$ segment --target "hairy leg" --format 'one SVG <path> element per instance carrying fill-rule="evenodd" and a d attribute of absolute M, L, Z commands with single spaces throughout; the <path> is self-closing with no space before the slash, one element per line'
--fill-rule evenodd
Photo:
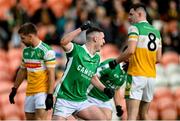
<path fill-rule="evenodd" d="M 139 110 L 140 100 L 129 99 L 127 100 L 126 101 L 127 112 L 128 118 L 127 120 L 136 120 L 138 115 Z"/>
<path fill-rule="evenodd" d="M 47 118 L 47 116 L 48 112 L 44 109 L 36 109 L 35 114 L 35 119 L 38 120 L 46 120 Z"/>
<path fill-rule="evenodd" d="M 150 104 L 151 103 L 147 102 L 141 101 L 140 106 L 139 112 L 140 120 L 150 120 L 150 118 L 148 116 L 148 112 Z"/>
<path fill-rule="evenodd" d="M 25 112 L 26 118 L 26 120 L 35 120 L 35 113 L 29 113 Z"/>

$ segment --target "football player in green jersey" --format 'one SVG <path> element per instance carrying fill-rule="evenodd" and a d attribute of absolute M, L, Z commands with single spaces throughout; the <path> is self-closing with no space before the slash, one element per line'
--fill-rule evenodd
<path fill-rule="evenodd" d="M 127 73 L 123 70 L 121 69 L 120 65 L 116 66 L 114 70 L 113 68 L 112 71 L 110 68 L 106 69 L 103 69 L 106 64 L 113 60 L 114 59 L 108 59 L 104 61 L 103 61 L 98 68 L 96 74 L 97 76 L 103 84 L 107 87 L 109 87 L 115 90 L 116 90 L 115 93 L 114 100 L 116 108 L 117 114 L 118 117 L 122 116 L 123 112 L 122 108 L 120 104 L 120 87 L 123 85 L 127 78 Z M 90 103 L 94 103 L 98 107 L 104 112 L 108 120 L 111 120 L 112 118 L 112 106 L 110 100 L 112 98 L 110 98 L 106 95 L 101 92 L 103 91 L 101 91 L 95 87 L 91 88 L 88 94 L 88 100 Z M 96 79 L 98 78 L 93 78 Z"/>
<path fill-rule="evenodd" d="M 24 48 L 23 52 L 22 63 L 20 68 L 18 71 L 14 86 L 9 96 L 9 100 L 11 104 L 15 104 L 14 98 L 16 94 L 18 88 L 22 82 L 23 80 L 27 78 L 27 85 L 25 103 L 25 109 L 26 119 L 29 120 L 46 120 L 47 118 L 47 110 L 50 110 L 53 106 L 53 98 L 52 94 L 54 89 L 55 73 L 55 52 L 48 45 L 44 43 L 38 38 L 37 34 L 37 30 L 35 25 L 31 23 L 25 23 L 19 28 L 18 32 L 21 38 L 21 40 L 27 47 Z"/>
<path fill-rule="evenodd" d="M 56 88 L 55 94 L 56 92 L 57 96 L 56 101 L 54 108 L 53 115 L 53 120 L 71 120 L 75 119 L 72 114 L 76 112 L 76 115 L 82 119 L 96 120 L 100 120 L 106 119 L 106 117 L 101 110 L 97 107 L 93 105 L 88 103 L 87 96 L 87 90 L 90 84 L 91 83 L 97 87 L 103 92 L 107 94 L 108 96 L 112 98 L 114 94 L 114 90 L 107 88 L 99 81 L 94 81 L 90 82 L 96 72 L 98 65 L 99 65 L 100 57 L 98 53 L 105 42 L 104 39 L 104 34 L 101 29 L 100 29 L 96 27 L 92 27 L 92 25 L 89 21 L 85 23 L 81 26 L 81 27 L 67 34 L 61 39 L 60 44 L 66 53 L 68 60 L 66 69 L 60 83 Z M 86 40 L 87 42 L 83 45 L 81 46 L 75 43 L 72 43 L 73 39 L 79 35 L 83 30 L 87 30 L 86 33 Z"/>
<path fill-rule="evenodd" d="M 136 120 L 139 112 L 139 116 L 141 120 L 150 120 L 150 117 L 148 115 L 148 110 L 151 102 L 153 98 L 155 78 L 156 78 L 156 63 L 160 62 L 161 58 L 162 45 L 160 32 L 147 21 L 147 13 L 146 8 L 143 4 L 139 3 L 135 4 L 133 4 L 129 12 L 129 19 L 132 24 L 129 28 L 128 31 L 128 48 L 116 59 L 110 62 L 109 63 L 110 68 L 115 68 L 118 62 L 119 63 L 128 59 L 129 57 L 129 63 L 127 72 L 130 77 L 131 77 L 131 81 L 127 82 L 126 85 L 125 95 L 126 99 L 127 108 L 128 116 L 128 120 Z"/>

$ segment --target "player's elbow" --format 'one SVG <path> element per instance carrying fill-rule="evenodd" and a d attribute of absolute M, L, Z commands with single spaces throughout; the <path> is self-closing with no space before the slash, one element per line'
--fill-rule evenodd
<path fill-rule="evenodd" d="M 67 41 L 66 38 L 62 38 L 60 41 L 60 45 L 63 46 L 67 45 Z"/>
<path fill-rule="evenodd" d="M 128 52 L 129 57 L 130 56 L 134 54 L 136 52 L 134 50 L 130 49 Z"/>
<path fill-rule="evenodd" d="M 156 57 L 156 63 L 160 63 L 161 61 L 162 56 L 161 53 L 158 53 Z"/>
<path fill-rule="evenodd" d="M 161 57 L 159 57 L 156 59 L 156 63 L 160 63 L 161 61 Z"/>

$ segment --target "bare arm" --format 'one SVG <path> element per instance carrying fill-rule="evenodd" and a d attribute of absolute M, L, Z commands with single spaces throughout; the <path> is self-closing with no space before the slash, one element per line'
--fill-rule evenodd
<path fill-rule="evenodd" d="M 119 117 L 121 117 L 123 115 L 123 111 L 124 112 L 120 103 L 121 98 L 120 97 L 120 87 L 119 89 L 115 91 L 114 100 L 115 105 L 117 113 L 115 114 Z"/>
<path fill-rule="evenodd" d="M 48 75 L 48 94 L 52 94 L 54 89 L 55 79 L 55 68 L 51 67 L 48 67 L 47 69 L 49 77 Z"/>
<path fill-rule="evenodd" d="M 120 88 L 115 91 L 114 100 L 115 106 L 120 105 L 121 105 L 120 102 L 121 98 L 120 97 Z"/>
<path fill-rule="evenodd" d="M 27 69 L 25 68 L 20 68 L 18 71 L 14 85 L 15 88 L 18 88 L 23 81 L 27 76 Z"/>
<path fill-rule="evenodd" d="M 104 91 L 105 87 L 100 81 L 98 77 L 96 76 L 98 75 L 94 75 L 91 80 L 91 83 L 97 88 L 102 91 Z"/>
<path fill-rule="evenodd" d="M 135 53 L 133 52 L 135 52 L 138 40 L 139 36 L 138 38 L 139 34 L 139 31 L 137 27 L 132 25 L 132 27 L 131 25 L 128 29 L 128 36 L 127 49 L 124 49 L 123 53 L 116 59 L 117 64 L 118 63 L 122 63 L 120 62 L 124 61 L 128 60 L 129 57 Z"/>
<path fill-rule="evenodd" d="M 92 27 L 90 26 L 92 26 L 90 21 L 87 21 L 81 25 L 81 27 L 69 33 L 62 37 L 61 42 L 60 40 L 60 45 L 61 45 L 65 52 L 67 52 L 71 51 L 72 47 L 73 49 L 72 42 L 71 41 L 80 34 L 80 32 L 88 29 Z"/>
<path fill-rule="evenodd" d="M 120 62 L 128 60 L 129 57 L 134 54 L 134 53 L 136 49 L 137 41 L 128 41 L 128 47 L 127 48 L 116 60 L 117 63 L 122 63 Z"/>
<path fill-rule="evenodd" d="M 17 92 L 18 87 L 20 86 L 23 81 L 27 76 L 27 72 L 26 68 L 22 68 L 22 66 L 18 71 L 14 85 L 14 87 L 12 89 L 11 93 L 9 95 L 9 100 L 11 104 L 14 104 L 15 103 L 14 98 Z"/>
<path fill-rule="evenodd" d="M 70 51 L 72 48 L 72 42 L 71 41 L 80 34 L 81 30 L 81 28 L 79 28 L 63 36 L 60 42 L 60 44 L 64 50 L 66 52 Z"/>
<path fill-rule="evenodd" d="M 156 58 L 156 63 L 160 63 L 162 55 L 162 47 L 159 47 L 157 51 Z"/>

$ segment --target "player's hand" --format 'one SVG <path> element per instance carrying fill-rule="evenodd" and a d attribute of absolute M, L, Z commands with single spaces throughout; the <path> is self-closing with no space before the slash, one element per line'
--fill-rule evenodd
<path fill-rule="evenodd" d="M 117 116 L 120 117 L 122 116 L 124 111 L 122 110 L 122 106 L 120 105 L 118 105 L 116 106 Z"/>
<path fill-rule="evenodd" d="M 123 70 L 126 72 L 127 72 L 129 64 L 129 62 L 125 62 L 122 66 Z"/>
<path fill-rule="evenodd" d="M 53 108 L 53 95 L 51 94 L 47 94 L 47 97 L 45 101 L 46 109 L 47 110 L 51 110 L 49 109 Z"/>
<path fill-rule="evenodd" d="M 115 67 L 119 64 L 115 61 L 117 60 L 113 60 L 109 62 L 109 68 L 111 69 L 115 69 Z"/>
<path fill-rule="evenodd" d="M 104 93 L 110 98 L 114 97 L 115 91 L 114 89 L 110 88 L 106 88 L 108 87 L 104 88 Z"/>
<path fill-rule="evenodd" d="M 86 30 L 92 27 L 91 22 L 90 21 L 86 21 L 86 22 L 82 24 L 80 28 L 81 28 L 82 31 Z"/>
<path fill-rule="evenodd" d="M 17 92 L 17 88 L 13 87 L 11 92 L 9 96 L 9 100 L 11 104 L 15 104 L 14 98 Z"/>

